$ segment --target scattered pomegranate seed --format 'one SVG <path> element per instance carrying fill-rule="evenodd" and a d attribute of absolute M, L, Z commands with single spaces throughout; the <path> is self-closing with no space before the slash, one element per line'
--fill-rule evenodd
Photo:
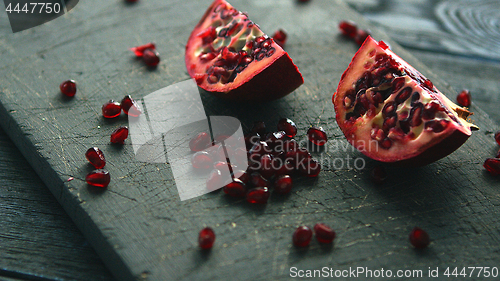
<path fill-rule="evenodd" d="M 76 82 L 73 80 L 68 80 L 66 81 L 65 81 L 60 84 L 60 91 L 65 95 L 69 97 L 71 97 L 75 96 L 77 89 Z"/>
<path fill-rule="evenodd" d="M 263 204 L 267 203 L 268 199 L 269 199 L 270 193 L 267 187 L 257 187 L 252 189 L 247 192 L 246 197 L 247 202 L 254 204 Z"/>
<path fill-rule="evenodd" d="M 298 247 L 304 247 L 308 246 L 311 240 L 313 233 L 313 232 L 309 227 L 305 226 L 301 226 L 297 228 L 293 234 L 293 244 Z"/>
<path fill-rule="evenodd" d="M 278 177 L 277 177 L 274 184 L 274 191 L 280 194 L 286 194 L 290 192 L 292 188 L 292 178 L 288 175 L 282 175 Z"/>
<path fill-rule="evenodd" d="M 297 133 L 297 128 L 294 122 L 291 120 L 287 118 L 283 118 L 279 120 L 277 127 L 278 131 L 284 131 L 288 137 L 293 138 Z"/>
<path fill-rule="evenodd" d="M 471 95 L 469 91 L 470 90 L 464 89 L 457 95 L 457 103 L 461 106 L 466 107 L 470 107 L 471 103 Z"/>
<path fill-rule="evenodd" d="M 251 131 L 253 132 L 251 133 L 256 133 L 260 135 L 261 136 L 265 136 L 267 131 L 266 132 L 266 127 L 265 122 L 261 121 L 256 121 L 253 126 Z"/>
<path fill-rule="evenodd" d="M 245 185 L 242 181 L 238 179 L 234 179 L 233 181 L 223 187 L 223 192 L 233 197 L 245 197 L 247 191 Z"/>
<path fill-rule="evenodd" d="M 363 43 L 370 34 L 369 32 L 362 29 L 358 29 L 355 38 L 354 36 L 354 40 L 358 45 L 362 45 Z"/>
<path fill-rule="evenodd" d="M 500 158 L 489 158 L 487 159 L 486 159 L 483 165 L 484 168 L 493 175 L 500 175 Z"/>
<path fill-rule="evenodd" d="M 282 29 L 280 29 L 276 31 L 273 36 L 272 36 L 274 40 L 277 44 L 283 48 L 284 48 L 287 38 L 287 33 Z"/>
<path fill-rule="evenodd" d="M 110 182 L 110 175 L 108 171 L 102 169 L 92 170 L 89 174 L 87 174 L 85 179 L 87 183 L 87 184 L 98 187 L 102 187 L 104 188 L 108 186 Z"/>
<path fill-rule="evenodd" d="M 129 132 L 129 131 L 128 127 L 124 126 L 122 126 L 113 131 L 113 132 L 110 137 L 110 139 L 111 143 L 118 144 L 123 144 L 126 139 L 127 139 Z"/>
<path fill-rule="evenodd" d="M 87 159 L 96 169 L 100 169 L 104 167 L 106 163 L 105 157 L 103 153 L 100 149 L 96 147 L 91 147 L 93 148 L 89 148 L 86 152 L 85 155 Z"/>
<path fill-rule="evenodd" d="M 216 236 L 215 235 L 214 231 L 209 227 L 206 227 L 199 232 L 199 236 L 198 241 L 200 248 L 205 249 L 211 249 L 215 241 Z"/>
<path fill-rule="evenodd" d="M 147 48 L 149 49 L 145 49 L 143 53 L 143 59 L 146 64 L 147 65 L 151 67 L 155 67 L 159 64 L 160 60 L 159 53 L 154 49 Z"/>
<path fill-rule="evenodd" d="M 429 235 L 425 231 L 418 227 L 414 227 L 409 236 L 410 243 L 416 248 L 421 249 L 425 248 L 426 247 L 430 244 L 430 240 Z"/>
<path fill-rule="evenodd" d="M 102 106 L 102 113 L 105 118 L 114 118 L 120 115 L 121 111 L 121 108 L 120 103 L 117 102 L 112 100 L 110 100 Z"/>
<path fill-rule="evenodd" d="M 382 166 L 375 166 L 371 171 L 370 175 L 373 182 L 374 182 L 378 184 L 382 184 L 387 178 L 387 173 L 384 167 Z"/>
<path fill-rule="evenodd" d="M 212 167 L 213 163 L 213 161 L 208 152 L 204 151 L 200 151 L 193 154 L 191 161 L 193 167 L 197 169 L 208 169 Z"/>
<path fill-rule="evenodd" d="M 356 36 L 358 28 L 357 27 L 355 23 L 351 21 L 341 21 L 339 24 L 339 28 L 343 35 L 344 35 L 352 39 Z"/>
<path fill-rule="evenodd" d="M 195 152 L 204 150 L 210 146 L 211 144 L 211 139 L 209 134 L 205 132 L 201 132 L 190 140 L 189 145 L 191 151 Z"/>
<path fill-rule="evenodd" d="M 156 49 L 156 47 L 154 43 L 147 43 L 147 44 L 131 48 L 129 49 L 138 57 L 142 57 L 145 50 L 148 49 Z"/>
<path fill-rule="evenodd" d="M 494 136 L 495 139 L 498 145 L 499 144 L 500 146 L 500 131 L 497 131 Z"/>
<path fill-rule="evenodd" d="M 128 115 L 133 117 L 137 117 L 142 113 L 139 105 L 130 95 L 126 95 L 122 100 L 120 104 L 122 109 L 123 109 L 124 113 Z"/>
<path fill-rule="evenodd" d="M 316 145 L 321 146 L 325 145 L 327 141 L 327 137 L 326 133 L 323 129 L 322 127 L 317 128 L 313 127 L 311 127 L 307 132 L 308 137 L 310 142 L 311 142 Z"/>
<path fill-rule="evenodd" d="M 322 223 L 318 223 L 314 226 L 314 230 L 317 240 L 321 243 L 332 243 L 336 236 L 336 234 L 334 230 Z"/>

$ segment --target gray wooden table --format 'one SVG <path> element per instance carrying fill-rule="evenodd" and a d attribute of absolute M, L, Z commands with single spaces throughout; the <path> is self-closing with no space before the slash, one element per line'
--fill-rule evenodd
<path fill-rule="evenodd" d="M 498 178 L 491 177 L 481 169 L 482 159 L 493 156 L 498 148 L 492 141 L 492 132 L 500 125 L 498 63 L 412 50 L 413 55 L 430 68 L 425 70 L 449 97 L 456 93 L 438 80 L 438 76 L 456 89 L 468 88 L 473 92 L 475 120 L 482 128 L 455 154 L 434 164 L 415 170 L 390 168 L 391 179 L 383 187 L 371 185 L 364 171 L 336 170 L 326 169 L 316 181 L 301 181 L 286 201 L 274 197 L 265 209 L 248 208 L 243 202 L 227 201 L 221 194 L 209 195 L 184 205 L 160 200 L 151 209 L 158 221 L 130 218 L 154 228 L 151 234 L 158 235 L 154 226 L 173 228 L 172 232 L 152 246 L 164 250 L 158 261 L 146 261 L 147 271 L 138 271 L 148 258 L 146 249 L 136 248 L 137 258 L 125 262 L 137 278 L 151 274 L 150 280 L 158 280 L 158 272 L 168 272 L 177 278 L 228 278 L 238 273 L 238 279 L 287 279 L 291 265 L 306 269 L 316 269 L 326 266 L 342 269 L 359 266 L 375 269 L 417 269 L 477 266 L 499 266 L 498 214 L 499 206 Z M 89 15 L 75 12 L 67 29 L 58 24 L 48 24 L 62 29 L 62 40 L 51 34 L 50 27 L 43 27 L 21 34 L 6 34 L 0 44 L 2 65 L 0 93 L 48 92 L 48 96 L 56 96 L 58 82 L 69 73 L 84 83 L 80 101 L 96 112 L 103 99 L 131 94 L 142 96 L 163 85 L 160 80 L 175 82 L 186 76 L 181 66 L 183 43 L 169 38 L 188 31 L 204 8 L 192 19 L 170 28 L 161 16 L 174 6 L 152 0 L 132 8 L 116 2 L 101 4 L 99 12 L 93 11 L 89 4 L 80 3 L 78 7 Z M 0 177 L 2 185 L 0 207 L 0 278 L 7 280 L 113 280 L 105 264 L 114 271 L 115 276 L 124 276 L 116 262 L 134 248 L 122 243 L 133 241 L 108 238 L 108 243 L 119 246 L 116 250 L 118 257 L 97 246 L 101 260 L 90 245 L 101 235 L 82 222 L 80 213 L 70 208 L 81 208 L 59 192 L 53 197 L 54 186 L 47 187 L 47 167 L 60 171 L 58 151 L 37 132 L 47 109 L 19 102 L 37 101 L 30 96 L 13 102 L 13 97 L 2 95 L 2 103 L 13 110 L 29 109 L 19 115 L 9 111 L 25 133 L 19 136 L 12 122 L 1 124 L 8 131 L 0 130 Z M 302 89 L 281 101 L 265 105 L 259 111 L 271 125 L 283 113 L 299 123 L 301 136 L 309 124 L 323 124 L 332 138 L 340 137 L 329 99 L 339 77 L 338 71 L 345 68 L 356 47 L 336 35 L 335 25 L 342 15 L 365 24 L 355 13 L 340 5 L 344 11 L 331 11 L 330 35 L 326 36 L 293 29 L 293 23 L 285 20 L 281 24 L 292 30 L 289 51 L 303 72 L 306 82 Z M 290 236 L 297 224 L 312 224 L 320 221 L 327 222 L 337 230 L 338 238 L 333 248 L 325 248 L 313 243 L 308 250 L 300 251 L 291 247 Z M 155 72 L 149 72 L 128 58 L 127 47 L 140 41 L 155 41 L 166 50 L 162 68 Z M 205 224 L 213 225 L 218 234 L 217 243 L 210 256 L 201 255 L 196 247 L 196 233 Z M 431 235 L 433 242 L 425 252 L 414 251 L 407 241 L 407 234 L 413 225 L 422 225 Z M 331 52 L 340 46 L 338 65 L 331 67 L 301 50 L 310 46 Z M 80 179 L 85 170 L 81 157 L 82 145 L 69 152 L 69 164 L 77 167 L 70 174 Z M 105 225 L 99 222 L 100 215 L 86 211 L 107 236 L 131 230 L 131 225 Z M 269 14 L 250 16 L 271 32 L 278 19 L 267 21 Z M 77 129 L 82 134 L 99 125 L 105 128 L 110 125 L 95 118 Z M 11 50 L 15 43 L 29 42 L 38 39 L 41 46 L 18 45 L 26 52 L 21 56 Z M 136 182 L 116 181 L 109 187 L 111 192 L 121 192 L 116 182 L 131 188 L 136 187 Z M 177 207 L 180 216 L 171 213 L 173 221 L 165 220 L 161 209 Z M 76 47 L 80 36 L 92 38 L 95 47 Z M 32 166 L 37 155 L 33 152 L 40 152 L 49 163 L 35 163 L 33 170 L 21 153 L 25 153 Z M 75 54 L 68 55 L 75 47 L 88 55 L 91 61 L 86 64 Z M 63 55 L 83 64 L 74 68 L 59 59 Z M 153 12 L 148 24 L 135 16 Z M 104 145 L 99 136 L 95 139 L 86 139 L 83 143 Z M 35 72 L 44 77 L 41 81 L 27 81 Z M 217 111 L 222 111 L 217 100 L 207 99 Z M 76 180 L 74 188 L 84 192 L 86 186 Z M 35 144 L 35 151 L 24 145 L 26 138 Z M 184 250 L 174 249 L 174 241 L 186 246 Z M 247 125 L 255 116 L 240 117 Z M 86 18 L 99 18 L 100 22 L 86 23 Z M 248 10 L 262 11 L 262 7 L 250 5 Z M 114 165 L 124 165 L 125 161 L 116 157 Z M 84 35 L 74 34 L 83 23 Z M 109 37 L 118 30 L 126 37 Z M 309 5 L 325 5 L 326 1 L 313 1 Z M 48 46 L 61 48 L 53 55 Z M 163 271 L 154 267 L 156 263 L 168 268 Z M 100 206 L 89 197 L 86 204 Z M 130 22 L 128 31 L 120 19 Z M 277 110 L 275 114 L 262 113 L 268 109 Z M 236 7 L 245 6 L 244 2 L 234 1 Z M 120 174 L 119 169 L 124 167 L 116 167 L 112 173 Z M 104 31 L 92 31 L 100 25 Z M 73 223 L 67 213 L 71 215 L 80 229 Z M 115 202 L 113 208 L 123 208 Z M 115 210 L 103 207 L 108 213 Z M 19 63 L 27 63 L 31 70 Z"/>

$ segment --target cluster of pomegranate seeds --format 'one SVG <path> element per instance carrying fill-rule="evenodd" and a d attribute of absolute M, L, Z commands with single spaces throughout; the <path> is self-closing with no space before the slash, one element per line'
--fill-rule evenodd
<path fill-rule="evenodd" d="M 387 178 L 387 173 L 384 167 L 379 165 L 380 166 L 376 166 L 371 170 L 370 174 L 372 181 L 376 183 L 377 184 L 382 184 Z"/>
<path fill-rule="evenodd" d="M 426 248 L 430 243 L 430 238 L 427 232 L 422 229 L 418 227 L 414 227 L 412 231 L 410 233 L 409 238 L 410 242 L 415 248 L 420 249 Z"/>
<path fill-rule="evenodd" d="M 154 67 L 158 65 L 160 61 L 159 53 L 157 52 L 156 47 L 154 43 L 147 43 L 147 44 L 131 48 L 130 49 L 137 57 L 141 57 L 147 66 Z"/>
<path fill-rule="evenodd" d="M 75 96 L 77 89 L 76 82 L 73 80 L 69 80 L 62 82 L 60 85 L 60 92 L 66 96 L 71 97 Z"/>
<path fill-rule="evenodd" d="M 110 182 L 110 175 L 108 171 L 101 169 L 96 169 L 98 170 L 94 170 L 87 174 L 85 179 L 88 184 L 94 186 L 98 187 L 102 187 L 104 188 L 108 186 Z"/>
<path fill-rule="evenodd" d="M 142 112 L 140 106 L 129 94 L 122 99 L 121 104 L 111 99 L 102 106 L 102 113 L 105 118 L 114 118 L 120 116 L 122 109 L 127 116 L 138 117 Z"/>
<path fill-rule="evenodd" d="M 113 131 L 113 132 L 110 137 L 110 142 L 114 144 L 123 144 L 126 139 L 127 139 L 129 132 L 129 131 L 128 127 L 124 126 L 120 126 L 120 127 Z"/>
<path fill-rule="evenodd" d="M 292 236 L 293 240 L 293 244 L 298 247 L 305 247 L 309 245 L 313 235 L 313 232 L 309 227 L 305 226 L 299 226 L 295 231 Z"/>
<path fill-rule="evenodd" d="M 203 228 L 199 233 L 198 241 L 200 248 L 205 249 L 211 249 L 215 241 L 216 236 L 215 235 L 214 231 L 209 227 L 205 227 L 207 228 Z"/>
<path fill-rule="evenodd" d="M 314 227 L 314 231 L 318 242 L 327 244 L 332 243 L 336 236 L 336 234 L 334 230 L 326 225 L 322 223 L 317 223 Z"/>
<path fill-rule="evenodd" d="M 308 129 L 307 133 L 309 141 L 314 144 L 318 146 L 323 146 L 325 145 L 327 141 L 327 137 L 326 133 L 322 127 L 316 128 L 317 127 L 312 127 Z"/>
<path fill-rule="evenodd" d="M 87 150 L 85 154 L 87 160 L 97 169 L 101 169 L 105 166 L 106 162 L 105 157 L 103 153 L 100 149 L 96 147 L 92 147 Z"/>
<path fill-rule="evenodd" d="M 465 107 L 470 107 L 471 105 L 471 95 L 469 90 L 465 89 L 464 88 L 457 96 L 457 102 L 460 106 Z"/>
<path fill-rule="evenodd" d="M 358 28 L 356 24 L 354 22 L 350 21 L 341 21 L 339 24 L 339 28 L 342 34 L 347 37 L 354 40 L 358 45 L 362 45 L 362 44 L 370 34 L 369 31 Z"/>
<path fill-rule="evenodd" d="M 272 36 L 274 40 L 280 47 L 284 48 L 287 38 L 287 33 L 282 29 L 280 29 L 276 31 L 273 36 Z"/>
<path fill-rule="evenodd" d="M 122 110 L 121 107 L 120 103 L 117 102 L 113 100 L 109 100 L 109 101 L 105 103 L 102 107 L 102 113 L 103 117 L 108 118 L 114 118 L 120 115 Z"/>

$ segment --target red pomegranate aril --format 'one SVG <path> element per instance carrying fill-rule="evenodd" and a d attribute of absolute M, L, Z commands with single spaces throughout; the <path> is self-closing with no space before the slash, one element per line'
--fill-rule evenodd
<path fill-rule="evenodd" d="M 350 38 L 354 38 L 356 36 L 358 28 L 357 27 L 355 23 L 350 21 L 341 21 L 339 24 L 339 28 L 343 35 L 344 35 Z"/>
<path fill-rule="evenodd" d="M 276 31 L 273 36 L 274 41 L 283 48 L 284 48 L 287 38 L 287 33 L 282 29 L 280 29 Z"/>
<path fill-rule="evenodd" d="M 193 167 L 197 169 L 208 169 L 212 167 L 213 165 L 213 161 L 208 152 L 204 151 L 200 151 L 193 154 L 191 161 Z"/>
<path fill-rule="evenodd" d="M 105 118 L 114 118 L 120 115 L 122 109 L 120 103 L 117 102 L 112 100 L 110 100 L 102 106 L 102 113 Z"/>
<path fill-rule="evenodd" d="M 254 133 L 261 135 L 259 136 L 265 136 L 267 131 L 266 130 L 266 126 L 264 121 L 256 121 L 256 123 L 255 121 L 251 130 L 253 134 Z"/>
<path fill-rule="evenodd" d="M 96 147 L 92 147 L 87 150 L 85 154 L 86 158 L 96 169 L 100 169 L 104 167 L 106 163 L 105 157 L 103 153 L 100 149 Z"/>
<path fill-rule="evenodd" d="M 269 187 L 269 181 L 260 175 L 260 173 L 256 172 L 255 172 L 250 175 L 250 180 L 251 184 L 255 187 Z"/>
<path fill-rule="evenodd" d="M 270 195 L 269 189 L 266 187 L 257 187 L 252 189 L 247 192 L 246 197 L 247 202 L 251 203 L 252 204 L 263 204 L 267 203 L 268 199 L 269 199 Z"/>
<path fill-rule="evenodd" d="M 308 158 L 300 163 L 298 165 L 299 172 L 304 175 L 310 177 L 317 177 L 321 170 L 321 166 L 319 162 L 316 160 L 312 158 Z"/>
<path fill-rule="evenodd" d="M 494 136 L 494 138 L 498 145 L 500 145 L 500 131 L 497 131 Z"/>
<path fill-rule="evenodd" d="M 305 247 L 309 245 L 313 235 L 313 232 L 309 227 L 305 226 L 299 226 L 294 232 L 292 237 L 293 243 L 295 246 L 300 247 Z"/>
<path fill-rule="evenodd" d="M 469 91 L 470 90 L 464 89 L 457 95 L 457 103 L 461 106 L 466 107 L 470 107 L 471 103 L 471 95 Z"/>
<path fill-rule="evenodd" d="M 326 225 L 322 223 L 317 223 L 314 227 L 314 231 L 318 242 L 328 244 L 328 243 L 332 243 L 336 236 L 336 235 L 335 231 Z"/>
<path fill-rule="evenodd" d="M 363 43 L 370 34 L 369 33 L 369 32 L 362 29 L 358 29 L 356 34 L 354 38 L 354 40 L 358 45 L 362 45 Z"/>
<path fill-rule="evenodd" d="M 212 191 L 219 189 L 225 185 L 227 179 L 228 181 L 230 177 L 224 177 L 223 173 L 218 169 L 213 169 L 215 170 L 212 170 L 208 177 L 206 181 L 206 184 L 207 190 Z"/>
<path fill-rule="evenodd" d="M 88 184 L 92 186 L 100 187 L 104 188 L 108 186 L 110 182 L 110 175 L 108 171 L 101 169 L 96 169 L 98 170 L 94 170 L 87 174 L 85 179 L 87 183 Z"/>
<path fill-rule="evenodd" d="M 318 146 L 322 146 L 326 144 L 327 140 L 327 136 L 325 131 L 324 131 L 322 127 L 317 128 L 315 127 L 311 127 L 307 132 L 308 137 L 309 141 Z"/>
<path fill-rule="evenodd" d="M 259 171 L 262 176 L 268 179 L 272 177 L 274 174 L 274 170 L 272 166 L 273 157 L 269 154 L 266 154 L 262 156 L 260 160 L 260 169 Z"/>
<path fill-rule="evenodd" d="M 490 158 L 486 159 L 483 165 L 483 166 L 487 171 L 493 175 L 500 175 L 500 158 Z M 499 153 L 500 155 L 500 152 Z"/>
<path fill-rule="evenodd" d="M 290 192 L 292 188 L 292 178 L 288 175 L 281 175 L 275 179 L 274 187 L 274 191 L 280 194 L 286 194 Z"/>
<path fill-rule="evenodd" d="M 223 192 L 233 197 L 245 197 L 247 191 L 245 185 L 242 181 L 238 179 L 234 179 L 233 181 L 223 187 Z"/>
<path fill-rule="evenodd" d="M 69 80 L 65 81 L 60 84 L 60 91 L 66 96 L 71 97 L 75 96 L 77 89 L 76 82 L 73 80 Z"/>
<path fill-rule="evenodd" d="M 283 160 L 282 158 L 275 157 L 273 160 L 272 166 L 275 172 L 275 176 L 285 175 L 286 174 L 291 174 L 295 170 L 295 166 L 293 161 L 289 159 L 287 159 Z"/>
<path fill-rule="evenodd" d="M 277 127 L 278 131 L 284 131 L 287 136 L 291 138 L 293 138 L 297 133 L 297 128 L 294 122 L 291 120 L 287 118 L 283 118 L 279 120 L 278 123 Z"/>
<path fill-rule="evenodd" d="M 233 177 L 240 180 L 246 185 L 250 182 L 250 174 L 246 171 L 241 170 L 237 170 L 233 172 Z"/>
<path fill-rule="evenodd" d="M 142 113 L 139 105 L 130 95 L 126 95 L 122 100 L 120 104 L 122 109 L 124 112 L 126 114 L 133 117 L 137 117 Z"/>
<path fill-rule="evenodd" d="M 159 53 L 154 49 L 153 49 L 147 48 L 149 49 L 145 49 L 143 55 L 143 59 L 146 65 L 150 67 L 155 67 L 159 64 L 160 60 Z"/>
<path fill-rule="evenodd" d="M 416 248 L 418 249 L 422 249 L 426 247 L 430 244 L 430 238 L 427 232 L 422 229 L 418 227 L 414 227 L 409 236 L 410 243 Z"/>
<path fill-rule="evenodd" d="M 129 49 L 138 57 L 142 57 L 146 49 L 156 49 L 156 47 L 154 43 L 148 43 L 143 45 L 131 48 Z M 131 2 L 133 1 L 128 1 Z M 134 0 L 133 2 L 135 2 Z"/>
<path fill-rule="evenodd" d="M 211 146 L 211 139 L 209 134 L 205 132 L 201 132 L 191 139 L 189 143 L 189 148 L 190 146 L 191 151 L 196 152 L 204 150 Z"/>
<path fill-rule="evenodd" d="M 128 127 L 124 126 L 122 126 L 118 128 L 111 134 L 110 139 L 111 143 L 118 144 L 123 144 L 124 142 L 128 137 L 129 131 Z"/>
<path fill-rule="evenodd" d="M 382 184 L 387 178 L 387 173 L 384 167 L 382 166 L 376 166 L 371 170 L 370 174 L 372 181 L 378 184 Z"/>
<path fill-rule="evenodd" d="M 252 133 L 245 135 L 245 140 L 246 148 L 249 150 L 258 142 L 262 139 L 261 138 L 260 134 L 256 133 Z"/>
<path fill-rule="evenodd" d="M 205 250 L 210 249 L 212 248 L 216 237 L 214 232 L 210 227 L 206 227 L 199 232 L 198 242 L 200 247 L 201 248 Z"/>

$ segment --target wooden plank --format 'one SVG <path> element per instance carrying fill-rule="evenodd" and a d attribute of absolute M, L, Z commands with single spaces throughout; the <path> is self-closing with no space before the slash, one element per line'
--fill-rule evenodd
<path fill-rule="evenodd" d="M 155 90 L 188 78 L 183 63 L 183 46 L 191 29 L 204 11 L 206 3 L 149 1 L 135 6 L 127 6 L 109 2 L 80 3 L 69 15 L 25 33 L 4 36 L 0 51 L 7 54 L 1 77 L 2 125 L 119 280 L 148 279 L 228 279 L 238 275 L 239 279 L 285 279 L 291 266 L 303 269 L 319 269 L 324 266 L 341 269 L 356 267 L 427 270 L 427 266 L 445 266 L 453 261 L 460 266 L 496 264 L 499 260 L 490 244 L 498 244 L 496 211 L 499 203 L 496 180 L 483 172 L 482 161 L 496 149 L 489 133 L 496 127 L 481 110 L 477 109 L 474 120 L 482 129 L 454 154 L 434 164 L 415 170 L 390 168 L 391 177 L 384 187 L 372 186 L 365 170 L 335 169 L 328 165 L 317 180 L 299 179 L 293 193 L 286 198 L 272 197 L 268 205 L 260 208 L 227 198 L 218 192 L 185 202 L 179 202 L 168 165 L 136 163 L 130 144 L 118 149 L 108 144 L 109 133 L 119 125 L 126 124 L 126 118 L 110 121 L 103 120 L 99 113 L 101 104 L 109 98 L 119 99 L 126 94 L 143 97 Z M 270 34 L 279 25 L 291 33 L 287 49 L 304 76 L 306 83 L 293 94 L 278 101 L 252 107 L 226 102 L 204 95 L 203 100 L 210 114 L 238 116 L 246 128 L 257 118 L 273 124 L 282 116 L 290 117 L 299 124 L 299 139 L 303 139 L 309 125 L 323 125 L 333 140 L 346 144 L 334 120 L 330 97 L 357 47 L 336 34 L 336 23 L 347 17 L 366 27 L 366 22 L 340 2 L 317 0 L 308 5 L 297 5 L 289 1 L 279 1 L 272 5 L 265 1 L 252 2 L 234 1 L 235 6 L 244 10 Z M 298 224 L 312 225 L 320 221 L 332 225 L 339 232 L 335 247 L 325 248 L 314 242 L 306 251 L 291 247 L 290 235 Z M 87 187 L 83 179 L 89 168 L 83 156 L 86 149 L 97 144 L 105 152 L 113 179 L 108 191 L 101 193 Z M 162 65 L 155 71 L 150 71 L 133 59 L 126 48 L 155 40 L 162 55 Z M 429 230 L 434 242 L 429 250 L 418 254 L 408 245 L 407 234 L 415 224 Z M 196 246 L 196 234 L 205 225 L 211 225 L 217 233 L 217 246 L 208 254 L 201 253 Z M 455 91 L 393 42 L 389 40 L 395 51 L 430 78 L 440 89 L 451 96 Z M 56 86 L 67 77 L 79 81 L 79 92 L 73 100 L 61 99 Z M 359 153 L 350 151 L 327 151 L 324 158 L 361 157 Z M 374 31 L 375 39 L 386 39 L 384 34 Z M 35 35 L 38 44 L 29 44 Z"/>

